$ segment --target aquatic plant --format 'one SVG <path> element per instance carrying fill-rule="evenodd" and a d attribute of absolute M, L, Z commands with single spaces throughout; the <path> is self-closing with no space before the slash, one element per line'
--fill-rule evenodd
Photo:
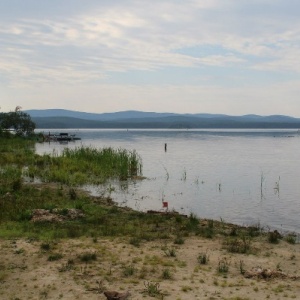
<path fill-rule="evenodd" d="M 57 157 L 52 157 L 50 162 L 46 165 L 44 169 L 36 168 L 34 171 L 46 181 L 51 181 L 60 182 L 72 185 L 78 185 L 86 183 L 103 183 L 109 178 L 117 178 L 121 180 L 125 180 L 141 175 L 142 166 L 140 157 L 138 155 L 135 151 L 128 151 L 124 149 L 118 149 L 108 148 L 98 149 L 91 147 L 80 147 L 73 149 L 64 148 L 62 155 Z M 45 156 L 45 160 L 49 157 Z"/>

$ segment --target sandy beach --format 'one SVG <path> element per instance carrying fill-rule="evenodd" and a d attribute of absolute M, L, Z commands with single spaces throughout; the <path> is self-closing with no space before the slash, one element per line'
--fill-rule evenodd
<path fill-rule="evenodd" d="M 47 243 L 34 240 L 17 239 L 0 241 L 1 254 L 0 261 L 0 298 L 4 300 L 17 299 L 105 299 L 104 291 L 116 291 L 121 293 L 130 292 L 128 299 L 174 299 L 178 300 L 203 299 L 300 299 L 300 280 L 299 276 L 300 250 L 300 244 L 290 244 L 283 240 L 276 244 L 272 244 L 266 241 L 266 236 L 262 235 L 254 240 L 251 253 L 247 254 L 230 253 L 226 248 L 223 237 L 217 236 L 211 239 L 195 236 L 184 238 L 183 244 L 175 244 L 170 239 L 143 242 L 136 246 L 127 238 L 89 238 L 63 239 Z"/>

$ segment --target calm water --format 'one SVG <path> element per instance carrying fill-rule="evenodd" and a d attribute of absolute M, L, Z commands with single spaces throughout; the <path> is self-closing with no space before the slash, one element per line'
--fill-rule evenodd
<path fill-rule="evenodd" d="M 37 153 L 59 152 L 65 147 L 92 146 L 100 148 L 110 146 L 118 148 L 135 149 L 141 157 L 143 162 L 143 174 L 148 179 L 115 186 L 115 190 L 111 191 L 111 186 L 88 187 L 94 193 L 109 195 L 116 201 L 124 205 L 143 211 L 150 209 L 158 210 L 162 209 L 162 201 L 167 201 L 170 208 L 186 214 L 193 212 L 199 217 L 216 219 L 234 223 L 248 225 L 260 222 L 261 225 L 279 229 L 300 232 L 300 134 L 295 130 L 128 130 L 100 130 L 66 130 L 70 133 L 75 133 L 83 140 L 63 145 L 56 143 L 37 144 Z M 167 142 L 167 153 L 163 150 Z"/>

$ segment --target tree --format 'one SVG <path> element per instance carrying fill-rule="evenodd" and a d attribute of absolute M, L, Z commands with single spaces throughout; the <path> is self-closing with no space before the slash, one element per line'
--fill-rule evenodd
<path fill-rule="evenodd" d="M 35 128 L 35 124 L 31 119 L 30 115 L 26 113 L 21 111 L 21 107 L 17 106 L 14 112 L 2 113 L 0 115 L 0 128 L 3 130 L 9 130 L 13 129 L 15 131 L 16 135 L 22 136 L 27 135 L 29 135 L 33 133 Z"/>

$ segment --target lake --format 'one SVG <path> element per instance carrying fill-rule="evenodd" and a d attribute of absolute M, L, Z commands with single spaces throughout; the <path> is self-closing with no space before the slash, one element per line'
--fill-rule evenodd
<path fill-rule="evenodd" d="M 184 214 L 194 213 L 201 218 L 209 218 L 244 225 L 251 225 L 260 223 L 262 227 L 300 233 L 300 135 L 297 130 L 162 130 L 108 130 L 104 129 L 56 130 L 44 130 L 44 132 L 68 132 L 82 138 L 82 140 L 65 144 L 60 144 L 56 142 L 37 144 L 36 149 L 37 153 L 60 153 L 64 147 L 74 148 L 82 145 L 100 148 L 106 147 L 123 148 L 136 151 L 142 157 L 144 180 L 116 184 L 112 182 L 104 186 L 90 186 L 86 188 L 94 194 L 109 195 L 122 206 L 128 206 L 140 211 L 153 210 L 161 210 L 163 201 L 168 202 L 169 210 L 173 209 Z M 167 143 L 167 151 L 164 150 Z"/>

